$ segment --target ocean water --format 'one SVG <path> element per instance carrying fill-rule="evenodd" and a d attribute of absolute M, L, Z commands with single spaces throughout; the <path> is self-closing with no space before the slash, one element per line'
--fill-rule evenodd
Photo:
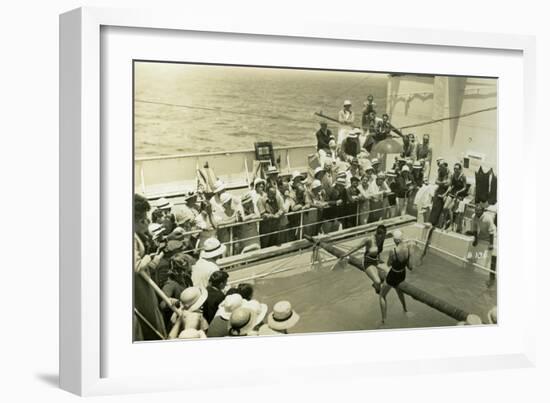
<path fill-rule="evenodd" d="M 136 157 L 247 149 L 252 149 L 254 141 L 272 141 L 275 146 L 286 146 L 313 143 L 319 120 L 313 113 L 321 110 L 329 116 L 336 117 L 345 99 L 352 101 L 356 124 L 360 126 L 361 112 L 368 93 L 374 95 L 378 114 L 385 112 L 387 80 L 387 74 L 287 69 L 138 62 L 135 66 L 134 128 Z M 329 126 L 334 132 L 338 129 L 335 124 L 329 122 Z"/>

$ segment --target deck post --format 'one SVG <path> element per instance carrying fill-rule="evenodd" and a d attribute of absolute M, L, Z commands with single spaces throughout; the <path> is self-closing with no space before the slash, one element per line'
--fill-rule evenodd
<path fill-rule="evenodd" d="M 300 217 L 299 234 L 299 238 L 300 240 L 303 239 L 303 211 L 300 211 Z"/>

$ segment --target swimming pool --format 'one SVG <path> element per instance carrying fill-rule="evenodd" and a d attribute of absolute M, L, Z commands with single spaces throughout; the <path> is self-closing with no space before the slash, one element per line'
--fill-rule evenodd
<path fill-rule="evenodd" d="M 388 295 L 388 316 L 384 327 L 379 323 L 381 319 L 378 296 L 372 288 L 370 278 L 350 264 L 330 270 L 335 262 L 333 257 L 323 250 L 320 255 L 325 262 L 317 267 L 310 267 L 311 251 L 304 251 L 262 265 L 269 265 L 275 273 L 287 267 L 294 267 L 298 270 L 273 274 L 247 281 L 254 284 L 255 298 L 268 305 L 270 309 L 279 300 L 289 300 L 301 317 L 299 323 L 292 329 L 292 333 L 329 332 L 400 328 L 410 328 L 454 326 L 458 321 L 426 305 L 406 296 L 409 314 L 403 312 L 396 293 L 392 290 Z M 454 261 L 435 253 L 429 252 L 420 264 L 421 247 L 415 246 L 413 250 L 415 269 L 407 272 L 407 282 L 453 305 L 478 316 L 485 322 L 488 312 L 497 302 L 496 285 L 487 287 L 488 272 L 475 267 Z M 347 250 L 360 243 L 363 237 L 336 243 L 339 248 Z M 385 259 L 393 241 L 387 240 L 383 258 Z M 362 257 L 362 250 L 353 256 Z"/>

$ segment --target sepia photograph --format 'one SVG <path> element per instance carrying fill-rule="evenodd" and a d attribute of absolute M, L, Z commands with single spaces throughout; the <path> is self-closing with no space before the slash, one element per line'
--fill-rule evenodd
<path fill-rule="evenodd" d="M 273 336 L 338 332 L 497 325 L 498 128 L 497 123 L 498 78 L 494 77 L 452 76 L 415 72 L 351 71 L 272 66 L 250 66 L 133 60 L 133 195 L 133 239 L 134 251 L 133 284 L 133 342 L 230 337 Z"/>

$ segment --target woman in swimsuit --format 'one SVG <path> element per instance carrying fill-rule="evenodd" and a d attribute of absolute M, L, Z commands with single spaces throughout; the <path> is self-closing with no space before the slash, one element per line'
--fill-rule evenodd
<path fill-rule="evenodd" d="M 380 305 L 382 317 L 382 324 L 385 323 L 387 312 L 387 304 L 386 297 L 391 288 L 395 289 L 405 312 L 407 312 L 406 304 L 404 294 L 398 287 L 406 278 L 406 271 L 407 267 L 411 272 L 413 268 L 410 262 L 410 252 L 409 248 L 402 240 L 402 235 L 401 231 L 397 230 L 392 233 L 395 245 L 395 248 L 390 252 L 387 264 L 390 269 L 380 290 Z"/>
<path fill-rule="evenodd" d="M 387 230 L 385 226 L 382 224 L 377 227 L 373 238 L 367 238 L 365 242 L 361 243 L 358 247 L 354 248 L 338 259 L 343 260 L 361 248 L 365 247 L 363 263 L 363 270 L 372 281 L 372 285 L 376 292 L 379 293 L 383 282 L 387 272 L 381 267 L 381 262 L 380 258 L 383 248 Z"/>

